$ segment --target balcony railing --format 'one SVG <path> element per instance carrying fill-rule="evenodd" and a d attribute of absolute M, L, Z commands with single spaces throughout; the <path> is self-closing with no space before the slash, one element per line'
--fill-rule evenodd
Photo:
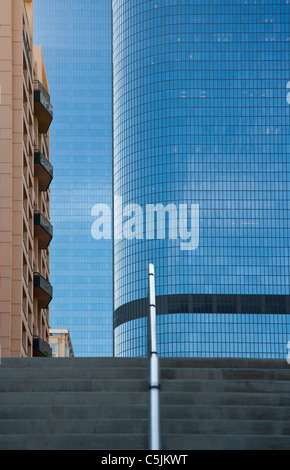
<path fill-rule="evenodd" d="M 53 228 L 49 221 L 45 218 L 41 212 L 35 209 L 34 214 L 34 234 L 38 239 L 38 246 L 40 250 L 45 249 L 47 248 L 50 242 L 53 237 Z"/>
<path fill-rule="evenodd" d="M 33 281 L 34 289 L 34 297 L 38 299 L 38 308 L 47 308 L 53 296 L 53 288 L 51 284 L 39 273 L 38 272 L 34 272 L 34 283 Z"/>
<path fill-rule="evenodd" d="M 33 339 L 33 357 L 52 357 L 52 349 L 50 345 L 42 338 L 34 334 Z"/>
<path fill-rule="evenodd" d="M 34 80 L 34 106 L 35 114 L 38 118 L 39 130 L 40 133 L 47 133 L 50 125 L 53 118 L 53 108 L 50 102 L 50 95 L 44 87 L 39 80 Z"/>
<path fill-rule="evenodd" d="M 35 149 L 34 152 L 34 166 L 35 174 L 38 178 L 39 184 L 39 190 L 42 191 L 46 191 L 48 188 L 53 178 L 53 167 L 47 158 L 37 149 Z"/>

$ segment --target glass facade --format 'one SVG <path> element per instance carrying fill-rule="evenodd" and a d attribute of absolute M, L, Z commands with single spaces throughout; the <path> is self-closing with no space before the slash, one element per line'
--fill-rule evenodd
<path fill-rule="evenodd" d="M 290 4 L 284 0 L 113 0 L 113 66 L 115 230 L 114 253 L 114 342 L 116 356 L 146 355 L 147 274 L 149 262 L 155 265 L 159 353 L 163 355 L 265 357 L 286 358 L 290 329 L 289 272 L 290 120 L 289 91 L 290 69 L 289 34 Z M 148 223 L 147 210 L 160 203 L 168 210 L 163 214 L 164 230 Z M 194 244 L 183 234 L 194 234 Z"/>
<path fill-rule="evenodd" d="M 54 105 L 54 119 L 51 129 L 51 158 L 54 168 L 54 177 L 51 194 L 51 220 L 54 227 L 54 238 L 51 245 L 50 258 L 51 282 L 54 288 L 54 296 L 50 311 L 50 326 L 54 328 L 69 328 L 75 356 L 109 356 L 113 355 L 112 240 L 95 240 L 90 232 L 93 222 L 92 209 L 98 203 L 112 204 L 112 130 L 111 3 L 107 0 L 34 0 L 34 43 L 42 45 L 51 94 Z"/>

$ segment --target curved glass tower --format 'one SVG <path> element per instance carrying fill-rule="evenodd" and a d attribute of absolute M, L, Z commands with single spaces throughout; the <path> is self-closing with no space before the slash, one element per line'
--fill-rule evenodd
<path fill-rule="evenodd" d="M 290 5 L 283 0 L 140 0 L 113 0 L 113 66 L 115 223 L 114 232 L 114 328 L 115 356 L 147 355 L 147 272 L 149 262 L 155 265 L 158 324 L 159 355 L 186 356 L 285 357 L 290 330 L 289 246 L 290 112 L 288 92 L 290 76 L 289 31 Z"/>

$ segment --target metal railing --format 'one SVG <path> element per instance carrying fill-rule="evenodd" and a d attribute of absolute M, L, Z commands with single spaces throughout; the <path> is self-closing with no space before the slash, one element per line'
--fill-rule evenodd
<path fill-rule="evenodd" d="M 53 234 L 53 228 L 50 222 L 38 209 L 34 209 L 34 224 L 36 225 L 40 225 L 48 234 L 52 236 Z"/>
<path fill-rule="evenodd" d="M 149 450 L 161 450 L 160 412 L 160 388 L 159 365 L 157 346 L 156 310 L 154 273 L 154 268 L 153 264 L 149 264 L 149 271 L 148 275 L 149 287 L 149 301 L 148 324 L 148 347 L 149 369 L 149 446 Z"/>
<path fill-rule="evenodd" d="M 34 151 L 34 164 L 39 163 L 47 172 L 48 173 L 52 175 L 53 167 L 50 162 L 46 157 L 39 149 L 35 148 Z"/>
<path fill-rule="evenodd" d="M 32 66 L 30 57 L 30 53 L 28 44 L 26 38 L 24 30 L 23 32 L 23 37 L 24 47 L 25 49 L 28 62 L 30 71 L 32 75 Z"/>
<path fill-rule="evenodd" d="M 50 94 L 48 92 L 39 80 L 35 79 L 34 81 L 33 79 L 34 89 L 35 90 L 39 90 L 44 96 L 46 100 L 50 103 Z"/>
<path fill-rule="evenodd" d="M 53 107 L 51 104 L 50 99 L 50 95 L 49 93 L 39 80 L 35 80 L 33 81 L 34 93 L 34 100 L 35 104 L 34 111 L 37 116 L 39 111 L 40 112 L 41 112 L 36 106 L 37 103 L 40 103 L 41 107 L 45 109 L 49 115 L 50 117 L 49 122 L 53 117 Z M 44 130 L 39 133 L 43 133 L 47 132 L 49 125 L 45 126 Z"/>

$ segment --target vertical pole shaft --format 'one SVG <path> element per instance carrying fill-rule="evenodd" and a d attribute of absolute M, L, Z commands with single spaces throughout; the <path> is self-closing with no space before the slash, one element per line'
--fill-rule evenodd
<path fill-rule="evenodd" d="M 157 339 L 156 316 L 155 286 L 154 277 L 154 266 L 149 263 L 149 303 L 148 326 L 148 333 L 149 337 L 148 344 L 149 368 L 149 390 L 150 394 L 149 401 L 149 450 L 161 450 L 160 418 L 160 390 L 159 367 L 159 363 L 157 349 Z"/>

